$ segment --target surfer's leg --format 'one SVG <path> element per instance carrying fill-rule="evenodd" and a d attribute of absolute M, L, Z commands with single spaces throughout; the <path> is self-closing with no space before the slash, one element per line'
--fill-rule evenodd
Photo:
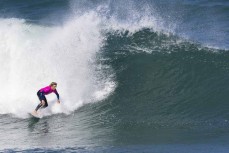
<path fill-rule="evenodd" d="M 40 101 L 40 105 L 39 103 L 35 110 L 36 111 L 38 111 L 38 109 L 42 108 L 40 107 L 44 108 L 48 106 L 46 98 L 42 92 L 38 91 L 37 94 L 38 97 Z"/>
<path fill-rule="evenodd" d="M 35 111 L 39 111 L 37 110 L 43 106 L 43 103 L 41 101 L 40 105 L 39 103 L 35 110 Z"/>
<path fill-rule="evenodd" d="M 48 106 L 48 105 L 45 95 L 44 97 L 44 101 L 42 109 L 43 108 L 49 107 Z"/>

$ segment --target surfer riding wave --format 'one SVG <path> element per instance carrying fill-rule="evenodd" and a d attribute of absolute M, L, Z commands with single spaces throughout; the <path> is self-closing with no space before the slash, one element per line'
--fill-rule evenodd
<path fill-rule="evenodd" d="M 57 84 L 56 82 L 52 82 L 49 86 L 42 88 L 37 92 L 37 95 L 40 101 L 40 102 L 34 111 L 34 114 L 37 114 L 37 112 L 40 108 L 44 108 L 48 107 L 47 99 L 46 99 L 45 95 L 47 95 L 54 92 L 56 94 L 58 101 L 56 102 L 60 103 L 59 97 L 60 98 L 59 94 L 56 89 L 57 88 Z"/>

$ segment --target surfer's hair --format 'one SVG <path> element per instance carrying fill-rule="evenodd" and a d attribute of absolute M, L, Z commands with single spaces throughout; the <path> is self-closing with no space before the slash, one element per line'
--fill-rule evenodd
<path fill-rule="evenodd" d="M 57 83 L 55 82 L 53 82 L 49 85 L 52 86 L 57 85 Z"/>

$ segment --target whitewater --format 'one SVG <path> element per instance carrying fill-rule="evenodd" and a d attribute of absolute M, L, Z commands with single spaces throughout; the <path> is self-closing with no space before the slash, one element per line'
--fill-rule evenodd
<path fill-rule="evenodd" d="M 100 32 L 99 26 L 100 22 L 97 15 L 90 13 L 68 22 L 63 27 L 48 27 L 31 24 L 22 19 L 1 19 L 0 24 L 0 39 L 2 40 L 0 48 L 1 52 L 0 60 L 1 70 L 1 77 L 0 81 L 1 85 L 0 110 L 0 114 L 8 114 L 10 113 L 25 118 L 27 113 L 31 112 L 38 103 L 38 99 L 35 94 L 37 90 L 53 81 L 58 82 L 58 91 L 60 92 L 62 104 L 58 106 L 56 105 L 52 106 L 55 101 L 55 96 L 48 96 L 51 106 L 49 112 L 54 113 L 68 113 L 76 109 L 86 103 L 97 101 L 107 97 L 114 89 L 116 84 L 109 77 L 102 80 L 98 79 L 102 77 L 102 68 L 96 71 L 96 55 L 103 43 L 103 37 Z"/>

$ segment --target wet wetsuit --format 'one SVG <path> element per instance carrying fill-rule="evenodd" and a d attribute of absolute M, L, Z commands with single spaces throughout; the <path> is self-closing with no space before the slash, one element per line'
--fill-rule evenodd
<path fill-rule="evenodd" d="M 47 95 L 54 92 L 56 95 L 59 101 L 59 95 L 56 89 L 54 90 L 50 87 L 52 86 L 48 86 L 46 87 L 45 87 L 41 89 L 37 92 L 37 95 L 39 99 L 41 102 L 36 108 L 35 110 L 37 111 L 41 106 L 42 108 L 42 100 L 44 100 L 45 104 L 43 107 L 44 108 L 48 106 L 48 105 L 45 95 Z"/>

